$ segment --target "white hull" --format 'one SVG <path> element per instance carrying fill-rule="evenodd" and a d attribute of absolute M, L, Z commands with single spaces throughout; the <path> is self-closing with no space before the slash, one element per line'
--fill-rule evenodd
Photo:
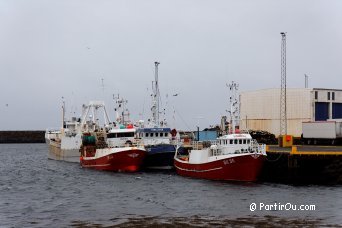
<path fill-rule="evenodd" d="M 60 143 L 55 142 L 50 140 L 46 140 L 47 144 L 48 144 L 49 148 L 48 158 L 54 160 L 58 160 L 70 162 L 79 163 L 80 161 L 80 154 L 79 149 L 61 149 Z"/>

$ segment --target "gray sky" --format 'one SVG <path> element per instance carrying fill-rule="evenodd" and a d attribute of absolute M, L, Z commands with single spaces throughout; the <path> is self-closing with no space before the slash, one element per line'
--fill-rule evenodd
<path fill-rule="evenodd" d="M 169 124 L 173 127 L 184 129 L 194 129 L 197 124 L 202 128 L 218 123 L 221 115 L 224 115 L 228 104 L 228 90 L 224 84 L 233 80 L 240 84 L 240 91 L 280 87 L 280 49 L 281 39 L 280 32 L 287 32 L 287 86 L 293 88 L 304 87 L 304 74 L 309 74 L 309 87 L 342 88 L 342 0 L 321 1 L 273 0 L 268 1 L 190 0 L 40 0 L 0 0 L 0 130 L 37 130 L 60 126 L 61 118 L 61 96 L 65 97 L 68 117 L 73 112 L 79 114 L 81 105 L 91 100 L 101 99 L 106 101 L 108 109 L 113 110 L 112 94 L 119 93 L 129 101 L 128 105 L 133 119 L 139 119 L 139 113 L 144 113 L 145 120 L 149 117 L 151 84 L 154 77 L 154 61 L 160 61 L 159 74 L 163 104 L 168 104 Z M 101 90 L 101 78 L 104 78 L 105 90 Z M 174 108 L 176 112 L 175 119 L 172 118 Z M 178 97 L 172 97 L 173 93 L 179 93 Z"/>

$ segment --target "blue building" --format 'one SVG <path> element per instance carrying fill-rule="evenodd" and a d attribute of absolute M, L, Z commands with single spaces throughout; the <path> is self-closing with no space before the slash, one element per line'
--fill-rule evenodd
<path fill-rule="evenodd" d="M 205 141 L 216 140 L 216 139 L 218 136 L 216 129 L 215 131 L 201 131 L 197 132 L 197 131 L 194 132 L 195 138 L 196 140 L 201 141 Z M 199 134 L 199 140 L 198 137 L 198 132 Z"/>

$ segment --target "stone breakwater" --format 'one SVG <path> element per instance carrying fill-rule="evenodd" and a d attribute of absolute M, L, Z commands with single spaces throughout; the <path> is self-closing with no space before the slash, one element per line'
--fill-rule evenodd
<path fill-rule="evenodd" d="M 45 136 L 44 138 L 45 131 L 0 131 L 0 143 L 45 143 Z"/>

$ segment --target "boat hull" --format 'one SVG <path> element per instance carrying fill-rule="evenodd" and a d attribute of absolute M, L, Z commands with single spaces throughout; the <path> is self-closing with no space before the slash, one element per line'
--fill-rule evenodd
<path fill-rule="evenodd" d="M 173 169 L 174 165 L 174 160 L 173 162 L 175 151 L 176 150 L 174 145 L 170 145 L 164 144 L 166 145 L 159 145 L 147 146 L 145 147 L 147 152 L 147 154 L 144 163 L 144 168 L 149 169 Z"/>
<path fill-rule="evenodd" d="M 190 164 L 186 161 L 183 161 L 178 158 L 174 158 L 174 163 L 177 173 L 182 176 L 186 176 L 196 178 L 208 179 L 213 180 L 218 180 L 237 181 L 252 182 L 257 181 L 259 175 L 261 171 L 264 160 L 265 155 L 251 154 L 247 154 L 249 155 L 244 155 L 225 158 L 217 160 L 210 162 L 198 164 Z"/>
<path fill-rule="evenodd" d="M 46 140 L 46 142 L 49 148 L 48 158 L 54 160 L 64 161 L 76 163 L 79 163 L 79 159 L 80 155 L 79 148 L 71 149 L 61 149 L 61 147 L 60 143 L 52 141 L 53 140 Z"/>
<path fill-rule="evenodd" d="M 103 156 L 93 157 L 81 157 L 80 160 L 81 166 L 85 168 L 90 168 L 98 170 L 114 171 L 121 172 L 134 172 L 139 171 L 143 163 L 143 161 L 146 155 L 146 151 L 142 149 L 136 148 L 127 149 L 111 148 L 109 149 L 97 149 L 96 152 L 97 153 L 103 154 Z"/>

